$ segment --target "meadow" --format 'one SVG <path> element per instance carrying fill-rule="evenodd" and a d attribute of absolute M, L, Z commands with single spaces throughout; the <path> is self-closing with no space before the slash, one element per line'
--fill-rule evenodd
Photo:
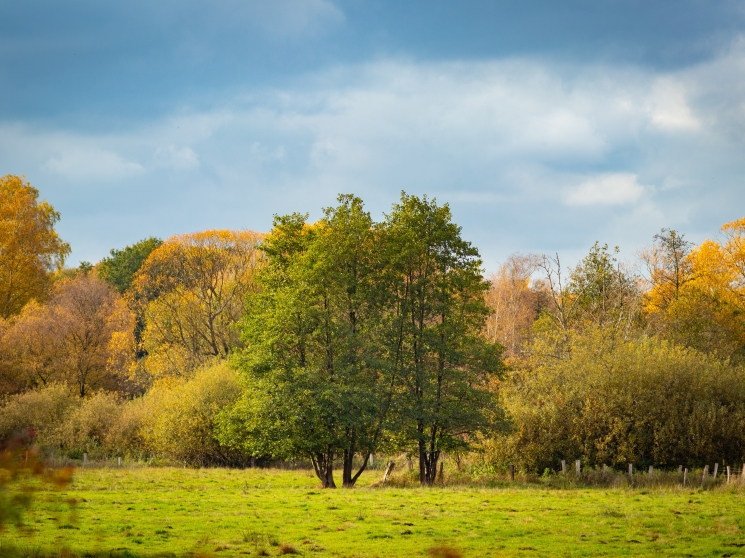
<path fill-rule="evenodd" d="M 548 486 L 540 481 L 426 488 L 373 486 L 380 478 L 379 470 L 364 474 L 357 489 L 321 490 L 311 471 L 264 469 L 194 469 L 142 467 L 77 470 L 73 483 L 60 492 L 52 490 L 39 492 L 21 530 L 10 525 L 0 535 L 0 556 L 176 557 L 276 556 L 280 555 L 385 557 L 396 556 L 738 556 L 745 555 L 745 516 L 742 487 L 735 485 L 708 488 L 663 486 L 655 488 Z"/>

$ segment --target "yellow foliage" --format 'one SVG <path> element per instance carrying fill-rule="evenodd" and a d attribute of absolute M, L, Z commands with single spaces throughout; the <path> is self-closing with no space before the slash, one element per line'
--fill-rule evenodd
<path fill-rule="evenodd" d="M 652 285 L 646 296 L 645 311 L 655 329 L 672 340 L 701 350 L 737 360 L 745 359 L 745 275 L 745 218 L 724 225 L 721 230 L 724 235 L 725 242 L 707 240 L 689 252 L 682 267 L 683 273 L 679 288 L 673 297 L 671 282 L 663 280 L 661 276 L 652 274 Z"/>
<path fill-rule="evenodd" d="M 143 347 L 147 353 L 145 368 L 155 378 L 168 375 L 185 376 L 213 357 L 223 358 L 241 342 L 233 326 L 243 314 L 244 298 L 255 286 L 253 276 L 261 261 L 259 244 L 264 235 L 251 231 L 210 230 L 203 232 L 173 236 L 150 254 L 135 278 L 132 299 L 144 319 L 145 326 L 142 336 Z"/>
<path fill-rule="evenodd" d="M 213 463 L 232 464 L 234 459 L 231 453 L 217 442 L 215 435 L 217 415 L 226 407 L 234 403 L 241 393 L 237 372 L 229 368 L 225 362 L 217 362 L 211 366 L 197 370 L 192 378 L 188 380 L 165 378 L 156 382 L 145 398 L 149 411 L 141 430 L 144 440 L 154 452 L 178 461 L 185 461 L 198 465 Z"/>
<path fill-rule="evenodd" d="M 49 279 L 49 272 L 62 267 L 66 256 L 70 253 L 70 246 L 61 240 L 54 229 L 54 225 L 59 219 L 59 214 L 45 201 L 37 201 L 39 192 L 21 177 L 9 175 L 0 178 L 0 318 L 7 318 L 20 312 L 24 305 L 32 299 L 38 299 L 44 295 Z"/>

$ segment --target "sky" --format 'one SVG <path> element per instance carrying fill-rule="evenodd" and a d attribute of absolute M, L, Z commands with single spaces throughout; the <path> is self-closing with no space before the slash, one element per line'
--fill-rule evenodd
<path fill-rule="evenodd" d="M 449 204 L 465 238 L 478 246 L 488 273 L 515 252 L 559 253 L 564 261 L 578 261 L 596 241 L 618 247 L 629 260 L 664 227 L 677 229 L 694 242 L 715 238 L 722 223 L 745 217 L 745 3 L 737 1 L 544 0 L 540 1 L 340 0 L 178 0 L 102 2 L 98 0 L 0 0 L 0 174 L 24 175 L 62 215 L 56 230 L 74 249 L 68 263 L 92 262 L 141 239 L 216 228 L 270 230 L 274 215 L 299 211 L 314 219 L 342 193 L 358 194 L 376 219 L 382 218 L 403 190 Z"/>

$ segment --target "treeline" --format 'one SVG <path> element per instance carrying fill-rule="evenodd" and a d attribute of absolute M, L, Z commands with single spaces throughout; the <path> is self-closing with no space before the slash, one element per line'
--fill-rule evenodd
<path fill-rule="evenodd" d="M 497 470 L 513 463 L 531 472 L 556 467 L 562 459 L 582 458 L 587 465 L 741 463 L 745 455 L 745 266 L 745 219 L 724 225 L 720 239 L 693 246 L 677 231 L 663 230 L 632 264 L 616 260 L 619 253 L 597 243 L 576 267 L 566 270 L 557 256 L 514 255 L 486 282 L 477 249 L 463 239 L 446 205 L 404 194 L 382 221 L 374 221 L 357 197 L 345 195 L 314 224 L 299 214 L 276 217 L 271 232 L 211 231 L 143 241 L 112 253 L 95 265 L 64 268 L 69 248 L 53 231 L 59 216 L 22 178 L 0 178 L 0 380 L 5 397 L 0 415 L 0 438 L 32 426 L 39 444 L 56 455 L 153 456 L 200 465 L 245 465 L 252 458 L 300 459 L 312 463 L 323 486 L 335 486 L 334 466 L 341 467 L 342 485 L 353 486 L 372 453 L 405 452 L 418 459 L 421 483 L 433 484 L 443 453 L 467 457 L 477 471 Z"/>

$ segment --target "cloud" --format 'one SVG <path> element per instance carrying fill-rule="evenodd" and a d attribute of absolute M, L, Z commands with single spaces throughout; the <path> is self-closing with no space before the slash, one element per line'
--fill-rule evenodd
<path fill-rule="evenodd" d="M 125 178 L 144 171 L 143 166 L 136 162 L 126 160 L 118 154 L 110 151 L 94 148 L 72 148 L 64 150 L 57 155 L 49 158 L 44 165 L 44 168 L 58 175 L 77 180 L 105 180 L 110 181 Z"/>
<path fill-rule="evenodd" d="M 678 81 L 666 77 L 657 80 L 653 85 L 650 97 L 650 106 L 649 111 L 652 124 L 662 129 L 674 131 L 683 130 L 697 130 L 701 124 L 694 114 L 686 99 L 687 95 L 685 85 Z"/>
<path fill-rule="evenodd" d="M 689 231 L 692 239 L 740 215 L 731 215 L 745 205 L 740 179 L 745 173 L 745 113 L 742 102 L 745 79 L 745 43 L 738 43 L 717 59 L 676 71 L 655 72 L 639 67 L 560 65 L 532 58 L 432 63 L 395 59 L 339 67 L 305 76 L 281 88 L 246 89 L 203 110 L 183 108 L 148 124 L 102 133 L 37 125 L 0 123 L 0 166 L 26 174 L 34 184 L 52 191 L 52 198 L 68 199 L 92 184 L 114 204 L 136 239 L 212 227 L 248 227 L 267 230 L 272 214 L 299 211 L 315 215 L 340 192 L 358 193 L 376 215 L 388 209 L 401 190 L 437 195 L 439 202 L 450 202 L 457 220 L 492 261 L 514 250 L 534 251 L 575 250 L 603 237 L 614 244 L 639 246 L 665 225 Z M 82 215 L 101 211 L 83 200 L 73 208 Z M 77 249 L 92 236 L 81 231 L 69 239 Z M 111 235 L 103 253 L 124 243 Z M 84 258 L 93 261 L 97 255 L 85 252 Z M 129 200 L 148 199 L 145 205 Z"/>
<path fill-rule="evenodd" d="M 636 203 L 644 193 L 644 187 L 639 184 L 637 175 L 629 173 L 613 173 L 595 176 L 586 180 L 580 184 L 567 190 L 564 200 L 567 205 L 574 206 L 613 205 L 627 205 Z"/>
<path fill-rule="evenodd" d="M 173 170 L 180 171 L 194 170 L 198 168 L 200 164 L 198 156 L 190 147 L 186 146 L 178 148 L 172 144 L 165 147 L 159 147 L 155 153 L 154 158 L 157 164 L 167 167 Z"/>

